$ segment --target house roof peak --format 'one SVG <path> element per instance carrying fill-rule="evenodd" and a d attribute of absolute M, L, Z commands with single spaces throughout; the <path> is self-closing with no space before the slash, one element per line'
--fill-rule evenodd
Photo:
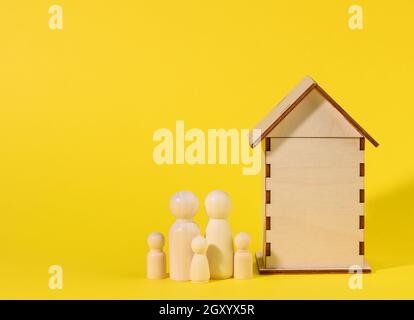
<path fill-rule="evenodd" d="M 261 140 L 265 138 L 277 125 L 283 121 L 288 114 L 296 108 L 296 107 L 311 91 L 316 90 L 350 123 L 362 136 L 366 138 L 376 147 L 380 144 L 370 135 L 337 103 L 329 96 L 327 92 L 322 89 L 315 80 L 313 80 L 310 76 L 306 76 L 302 81 L 295 86 L 293 90 L 278 103 L 271 111 L 254 129 L 261 129 L 261 135 L 258 137 L 253 137 L 252 132 L 250 135 L 250 145 L 254 147 L 259 144 Z"/>

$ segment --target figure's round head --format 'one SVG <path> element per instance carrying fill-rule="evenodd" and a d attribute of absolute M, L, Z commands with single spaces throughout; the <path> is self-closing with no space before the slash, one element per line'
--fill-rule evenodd
<path fill-rule="evenodd" d="M 235 238 L 235 243 L 236 249 L 243 250 L 248 250 L 250 245 L 250 238 L 248 234 L 244 232 L 241 232 L 237 234 Z"/>
<path fill-rule="evenodd" d="M 172 197 L 170 201 L 170 210 L 175 217 L 179 219 L 190 219 L 195 216 L 199 208 L 199 203 L 198 199 L 195 194 L 190 191 L 182 191 L 175 193 Z"/>
<path fill-rule="evenodd" d="M 209 193 L 205 199 L 205 209 L 209 217 L 215 219 L 226 219 L 229 215 L 231 208 L 231 201 L 229 196 L 226 192 L 219 190 L 214 190 Z"/>
<path fill-rule="evenodd" d="M 199 254 L 204 254 L 207 250 L 207 246 L 208 246 L 207 242 L 205 238 L 201 236 L 194 237 L 191 243 L 191 247 L 194 253 Z"/>
<path fill-rule="evenodd" d="M 160 250 L 163 248 L 165 240 L 163 235 L 159 232 L 153 232 L 148 236 L 147 241 L 148 244 L 151 249 Z"/>

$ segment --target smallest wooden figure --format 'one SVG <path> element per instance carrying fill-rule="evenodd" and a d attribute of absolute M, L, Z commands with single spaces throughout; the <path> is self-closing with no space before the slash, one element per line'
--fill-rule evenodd
<path fill-rule="evenodd" d="M 193 283 L 205 283 L 209 281 L 210 277 L 210 272 L 208 260 L 206 254 L 207 249 L 208 245 L 206 240 L 203 236 L 198 236 L 192 239 L 191 246 L 194 253 L 191 264 L 190 273 L 190 278 Z"/>
<path fill-rule="evenodd" d="M 252 255 L 249 250 L 250 242 L 250 238 L 248 234 L 244 232 L 240 232 L 242 233 L 237 234 L 235 238 L 235 242 L 236 250 L 234 257 L 234 278 L 243 280 L 246 279 L 251 279 L 253 276 L 253 266 Z"/>
<path fill-rule="evenodd" d="M 163 247 L 165 242 L 164 237 L 160 232 L 154 232 L 149 235 L 147 240 L 150 250 L 147 255 L 147 278 L 155 280 L 157 279 L 161 279 L 166 277 L 166 256 L 163 251 Z"/>

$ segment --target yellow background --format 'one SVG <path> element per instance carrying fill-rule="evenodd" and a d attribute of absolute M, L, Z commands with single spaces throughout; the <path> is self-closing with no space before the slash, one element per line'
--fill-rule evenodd
<path fill-rule="evenodd" d="M 414 4 L 411 0 L 381 1 L 377 0 L 253 1 L 63 1 L 1 1 L 0 13 L 0 298 L 7 298 L 325 298 L 414 298 L 414 215 L 413 209 L 414 173 L 412 143 L 414 48 L 412 40 Z M 366 155 L 366 252 L 374 273 L 364 277 L 364 289 L 355 291 L 348 289 L 348 275 L 257 276 L 249 281 L 214 281 L 202 286 L 165 280 L 154 283 L 145 279 L 146 236 L 155 229 L 166 234 L 174 219 L 168 209 L 169 198 L 177 190 L 192 189 L 202 201 L 210 190 L 219 188 L 230 192 L 234 206 L 230 220 L 233 232 L 245 231 L 253 236 L 252 251 L 260 250 L 261 227 L 260 206 L 261 176 L 242 176 L 240 166 L 157 166 L 152 159 L 154 131 L 160 128 L 175 129 L 175 120 L 184 120 L 187 128 L 251 128 L 306 74 L 313 76 L 381 145 L 378 150 L 368 145 Z M 348 28 L 348 7 L 358 3 L 364 8 L 364 30 L 355 32 Z M 48 267 L 54 264 L 62 265 L 64 272 L 64 288 L 60 292 L 48 289 Z M 50 30 L 48 9 L 53 3 L 63 6 L 64 30 Z M 195 219 L 204 230 L 207 220 L 202 208 Z"/>

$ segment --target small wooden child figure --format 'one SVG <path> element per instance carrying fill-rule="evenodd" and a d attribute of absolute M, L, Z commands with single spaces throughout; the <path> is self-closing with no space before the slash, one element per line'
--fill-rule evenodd
<path fill-rule="evenodd" d="M 250 242 L 250 238 L 248 234 L 244 232 L 240 232 L 242 233 L 237 234 L 235 238 L 235 242 L 236 250 L 234 257 L 234 279 L 251 279 L 253 276 L 253 265 L 252 256 L 249 250 Z"/>
<path fill-rule="evenodd" d="M 163 247 L 165 242 L 164 237 L 160 232 L 154 232 L 149 235 L 147 240 L 150 250 L 147 255 L 147 279 L 161 279 L 166 277 L 166 256 L 163 251 Z"/>
<path fill-rule="evenodd" d="M 205 238 L 201 236 L 197 236 L 192 240 L 191 245 L 192 249 L 194 253 L 191 264 L 190 273 L 190 278 L 193 283 L 205 283 L 209 281 L 210 277 L 210 273 L 208 260 L 206 255 L 207 247 L 207 242 Z"/>

